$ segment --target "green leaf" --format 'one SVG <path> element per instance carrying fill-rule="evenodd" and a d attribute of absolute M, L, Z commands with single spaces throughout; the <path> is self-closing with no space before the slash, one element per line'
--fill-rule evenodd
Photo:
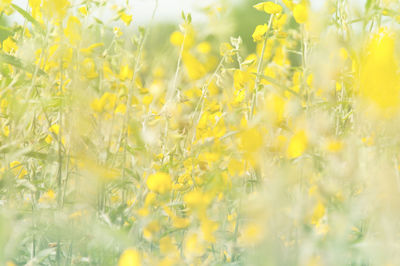
<path fill-rule="evenodd" d="M 41 27 L 41 24 L 30 15 L 30 14 L 20 7 L 14 4 L 11 4 L 12 7 L 26 19 L 32 23 L 32 24 L 36 26 Z"/>
<path fill-rule="evenodd" d="M 83 143 L 84 142 L 87 146 L 88 148 L 95 151 L 96 149 L 97 151 L 97 149 L 96 145 L 92 142 L 90 138 L 85 136 L 82 136 Z"/>
<path fill-rule="evenodd" d="M 55 255 L 56 253 L 56 248 L 51 247 L 40 251 L 36 256 L 36 257 L 31 260 L 30 263 L 34 264 L 35 263 L 41 262 L 45 259 L 52 255 Z"/>
<path fill-rule="evenodd" d="M 94 20 L 98 23 L 102 25 L 104 25 L 104 23 L 99 19 L 95 17 L 94 16 Z"/>
<path fill-rule="evenodd" d="M 368 10 L 371 6 L 371 5 L 373 2 L 373 0 L 367 0 L 365 4 L 365 9 Z"/>
<path fill-rule="evenodd" d="M 19 179 L 15 182 L 17 183 L 17 188 L 27 189 L 33 192 L 35 192 L 37 189 L 31 182 L 26 179 Z"/>
<path fill-rule="evenodd" d="M 36 66 L 34 65 L 28 64 L 30 65 L 25 65 L 20 59 L 14 56 L 4 53 L 0 53 L 0 62 L 6 63 L 11 65 L 15 67 L 26 71 L 33 74 L 35 71 L 36 70 Z M 41 75 L 48 75 L 43 70 L 39 69 L 38 70 L 38 74 Z"/>
<path fill-rule="evenodd" d="M 298 96 L 298 93 L 296 92 L 284 85 L 279 83 L 278 81 L 271 77 L 260 74 L 258 76 L 274 85 L 284 90 L 286 90 L 292 93 L 293 94 Z M 258 75 L 255 72 L 251 74 L 253 74 Z"/>
<path fill-rule="evenodd" d="M 7 143 L 9 144 L 4 144 L 4 145 L 0 147 L 0 153 L 3 154 L 9 153 L 11 151 L 16 148 L 16 144 L 14 143 Z"/>
<path fill-rule="evenodd" d="M 134 178 L 139 182 L 140 182 L 140 177 L 137 173 L 132 171 L 131 169 L 127 168 L 125 168 L 125 170 L 130 176 Z"/>
<path fill-rule="evenodd" d="M 10 35 L 14 32 L 13 31 L 11 28 L 3 26 L 4 25 L 0 25 L 0 31 L 6 32 L 9 36 Z"/>
<path fill-rule="evenodd" d="M 57 161 L 57 157 L 53 155 L 51 155 L 44 153 L 33 151 L 32 150 L 27 152 L 24 155 L 28 157 L 42 160 L 53 161 Z"/>
<path fill-rule="evenodd" d="M 23 68 L 22 62 L 17 58 L 11 55 L 5 54 L 6 53 L 1 53 L 0 56 L 0 60 L 5 63 L 10 64 L 18 68 Z"/>

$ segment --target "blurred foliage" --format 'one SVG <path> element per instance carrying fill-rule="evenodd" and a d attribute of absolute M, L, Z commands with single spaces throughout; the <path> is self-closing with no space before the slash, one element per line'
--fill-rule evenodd
<path fill-rule="evenodd" d="M 151 21 L 148 25 L 136 25 L 129 1 L 117 4 L 102 0 L 30 0 L 26 10 L 9 0 L 0 1 L 1 20 L 0 86 L 0 265 L 274 265 L 398 265 L 400 261 L 398 250 L 400 216 L 396 210 L 400 205 L 400 139 L 398 135 L 400 111 L 399 0 L 356 2 L 341 0 L 328 0 L 317 10 L 311 8 L 309 1 L 291 1 L 241 2 L 236 6 L 230 6 L 228 1 L 220 1 L 203 9 L 206 21 L 199 23 L 183 12 L 179 23 Z M 12 23 L 8 16 L 18 16 L 21 23 Z"/>
<path fill-rule="evenodd" d="M 265 23 L 266 18 L 267 14 L 260 12 L 253 8 L 253 5 L 257 4 L 260 1 L 254 0 L 250 0 L 248 1 L 242 1 L 237 4 L 233 6 L 232 13 L 232 19 L 234 23 L 234 29 L 233 36 L 240 36 L 243 40 L 243 44 L 247 51 L 248 52 L 254 52 L 256 45 L 253 41 L 249 29 L 249 28 L 254 29 L 257 25 Z"/>

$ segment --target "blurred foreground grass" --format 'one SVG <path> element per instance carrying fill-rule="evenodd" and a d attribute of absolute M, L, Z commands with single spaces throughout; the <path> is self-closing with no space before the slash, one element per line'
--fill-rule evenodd
<path fill-rule="evenodd" d="M 223 2 L 204 9 L 210 21 L 203 25 L 192 22 L 190 14 L 182 14 L 181 25 L 151 24 L 147 27 L 138 27 L 131 15 L 132 4 L 116 5 L 108 1 L 30 0 L 26 9 L 6 0 L 1 0 L 0 5 L 1 20 L 12 14 L 21 16 L 23 23 L 1 25 L 0 79 L 0 265 L 369 265 L 399 265 L 400 226 L 399 125 L 400 102 L 399 41 L 400 1 L 365 1 L 327 0 L 320 10 L 312 10 L 308 1 L 245 2 L 235 8 Z M 113 19 L 107 21 L 95 16 L 102 10 L 110 10 Z"/>

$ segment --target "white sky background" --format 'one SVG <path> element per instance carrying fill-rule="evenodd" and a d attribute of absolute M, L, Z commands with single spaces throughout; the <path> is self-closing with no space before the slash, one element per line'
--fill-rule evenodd
<path fill-rule="evenodd" d="M 206 20 L 205 15 L 199 11 L 200 8 L 214 3 L 215 4 L 220 2 L 222 0 L 158 0 L 158 6 L 155 19 L 159 21 L 165 20 L 174 21 L 181 21 L 181 12 L 191 13 L 194 22 L 201 22 Z M 114 0 L 109 1 L 123 6 L 128 1 L 132 9 L 133 21 L 142 25 L 150 21 L 155 4 L 155 0 Z M 323 6 L 326 0 L 310 0 L 314 9 L 318 9 Z M 28 0 L 13 0 L 14 3 L 25 9 Z M 240 1 L 247 1 L 245 0 L 224 0 L 225 3 L 229 4 L 233 4 Z M 106 10 L 105 13 L 95 15 L 98 17 L 110 17 Z M 363 2 L 366 0 L 350 0 L 350 2 Z M 18 21 L 24 18 L 18 16 L 13 18 Z M 259 0 L 261 2 L 267 0 Z"/>
<path fill-rule="evenodd" d="M 166 20 L 175 21 L 181 19 L 181 12 L 183 11 L 186 13 L 191 13 L 194 21 L 200 21 L 205 20 L 204 15 L 199 12 L 199 8 L 218 2 L 217 0 L 158 0 L 158 7 L 156 15 L 156 20 Z M 132 0 L 133 10 L 133 17 L 137 22 L 142 23 L 148 22 L 150 20 L 155 4 L 155 0 Z"/>
<path fill-rule="evenodd" d="M 191 13 L 193 20 L 197 22 L 202 21 L 206 19 L 204 15 L 197 10 L 202 7 L 221 2 L 221 0 L 158 0 L 158 7 L 156 17 L 157 20 L 170 20 L 175 21 L 181 19 L 181 12 L 183 11 L 186 13 Z M 155 0 L 130 0 L 130 4 L 132 2 L 134 19 L 135 20 L 140 23 L 144 23 L 149 21 L 151 17 L 155 4 Z M 327 0 L 310 0 L 313 8 L 317 10 L 321 8 Z M 232 4 L 247 0 L 225 0 L 224 2 L 228 4 Z M 349 0 L 356 2 L 363 2 L 366 0 Z M 122 2 L 125 0 L 116 0 L 116 2 Z M 268 1 L 266 0 L 260 0 L 259 2 Z"/>
<path fill-rule="evenodd" d="M 201 8 L 207 6 L 211 4 L 215 4 L 221 2 L 220 0 L 158 0 L 158 7 L 156 15 L 156 20 L 165 20 L 176 21 L 181 19 L 181 12 L 183 11 L 186 13 L 191 13 L 194 22 L 206 21 L 205 15 L 198 10 Z M 129 0 L 133 7 L 133 19 L 140 23 L 144 23 L 149 21 L 151 17 L 155 4 L 155 0 Z M 323 5 L 326 0 L 311 0 L 313 7 L 318 8 Z M 247 0 L 225 0 L 224 2 L 228 4 L 232 4 Z M 122 2 L 125 0 L 116 0 L 116 2 Z M 267 0 L 259 0 L 261 2 Z"/>
<path fill-rule="evenodd" d="M 191 13 L 193 20 L 197 22 L 203 21 L 207 18 L 198 10 L 202 7 L 215 3 L 219 2 L 219 0 L 158 0 L 158 6 L 155 19 L 159 21 L 161 20 L 177 21 L 181 20 L 181 12 L 183 11 L 186 13 Z M 134 21 L 140 24 L 144 24 L 150 21 L 155 5 L 156 0 L 129 0 L 130 5 Z M 16 4 L 25 10 L 28 0 L 13 0 L 12 3 Z M 125 6 L 127 0 L 112 0 L 108 2 L 110 2 L 121 5 L 121 6 Z M 14 19 L 20 22 L 21 16 L 13 16 L 13 20 Z M 111 14 L 96 14 L 96 16 L 104 16 L 109 17 Z M 226 0 L 228 3 L 230 2 L 234 3 L 240 0 Z"/>

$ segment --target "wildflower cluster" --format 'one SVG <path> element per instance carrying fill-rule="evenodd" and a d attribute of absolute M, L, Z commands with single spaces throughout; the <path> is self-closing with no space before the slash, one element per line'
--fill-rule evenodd
<path fill-rule="evenodd" d="M 18 16 L 23 23 L 1 26 L 0 79 L 0 263 L 8 265 L 274 265 L 386 265 L 399 263 L 397 248 L 400 218 L 395 209 L 400 203 L 400 139 L 397 134 L 400 110 L 400 88 L 398 42 L 400 2 L 396 1 L 367 1 L 363 5 L 342 0 L 328 0 L 317 10 L 306 0 L 268 1 L 254 4 L 252 11 L 265 17 L 249 29 L 246 36 L 226 38 L 216 30 L 215 20 L 226 21 L 224 5 L 205 8 L 211 26 L 196 25 L 189 14 L 183 14 L 183 22 L 162 39 L 168 42 L 163 51 L 154 48 L 152 26 L 143 29 L 136 24 L 129 1 L 115 5 L 112 1 L 30 0 L 26 10 L 9 0 L 0 2 L 1 17 Z M 110 21 L 97 17 L 103 12 L 112 13 Z M 250 40 L 256 48 L 246 45 L 244 39 Z"/>

